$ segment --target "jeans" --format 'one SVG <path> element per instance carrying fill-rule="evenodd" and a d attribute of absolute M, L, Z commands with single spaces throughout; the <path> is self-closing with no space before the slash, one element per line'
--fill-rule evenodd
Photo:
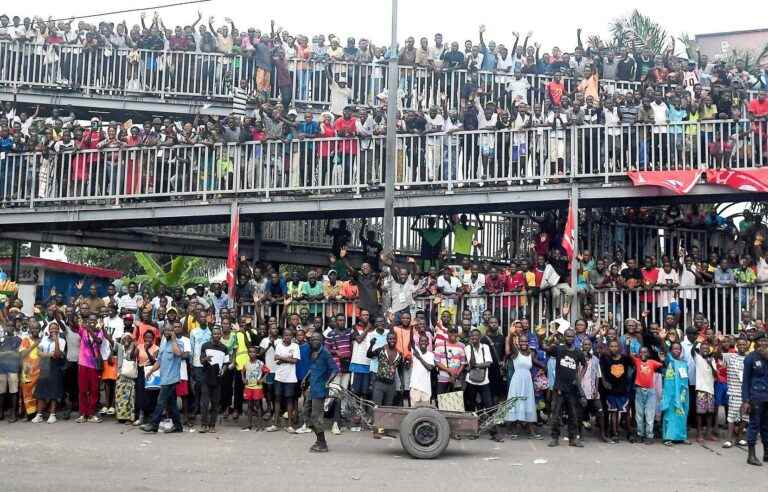
<path fill-rule="evenodd" d="M 560 435 L 560 428 L 562 424 L 562 410 L 564 403 L 568 416 L 568 431 L 569 439 L 574 439 L 576 435 L 577 425 L 579 418 L 579 412 L 578 393 L 576 388 L 569 390 L 554 390 L 552 401 L 552 409 L 551 418 L 552 422 L 551 431 L 551 438 L 558 439 Z"/>
<path fill-rule="evenodd" d="M 164 410 L 168 408 L 173 423 L 174 429 L 183 429 L 181 417 L 177 403 L 176 388 L 176 384 L 172 384 L 168 385 L 162 385 L 160 391 L 156 406 L 152 415 L 150 422 L 152 426 L 157 427 L 161 420 Z"/>
<path fill-rule="evenodd" d="M 459 151 L 459 144 L 450 143 L 443 146 L 443 180 L 450 182 L 457 179 L 457 174 Z"/>
<path fill-rule="evenodd" d="M 305 69 L 297 71 L 297 87 L 298 91 L 297 100 L 303 102 L 309 101 L 309 86 L 311 77 L 310 75 L 310 71 Z"/>
<path fill-rule="evenodd" d="M 657 396 L 654 388 L 648 388 L 636 387 L 635 392 L 635 406 L 637 433 L 639 437 L 653 438 L 653 430 L 656 407 Z"/>
<path fill-rule="evenodd" d="M 191 367 L 191 376 L 190 381 L 192 388 L 193 398 L 191 405 L 190 413 L 193 415 L 201 411 L 201 405 L 202 387 L 204 384 L 204 371 L 203 367 Z"/>
<path fill-rule="evenodd" d="M 377 378 L 374 382 L 373 389 L 373 400 L 377 405 L 390 406 L 393 404 L 395 393 L 395 386 L 394 382 L 388 383 Z"/>

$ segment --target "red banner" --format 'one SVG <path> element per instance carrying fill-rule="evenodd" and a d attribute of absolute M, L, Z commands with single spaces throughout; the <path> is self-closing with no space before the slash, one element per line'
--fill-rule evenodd
<path fill-rule="evenodd" d="M 768 192 L 768 168 L 753 168 L 749 169 L 715 169 L 707 171 L 707 181 L 711 184 L 724 185 L 741 191 L 754 192 Z"/>
<path fill-rule="evenodd" d="M 566 253 L 569 260 L 573 260 L 575 240 L 574 235 L 574 231 L 577 215 L 573 205 L 573 199 L 569 202 L 568 215 L 564 230 L 562 242 L 561 244 L 563 249 Z"/>
<path fill-rule="evenodd" d="M 627 174 L 633 182 L 634 186 L 655 186 L 667 189 L 679 195 L 687 194 L 698 182 L 703 170 L 685 170 L 683 171 L 631 171 Z"/>
<path fill-rule="evenodd" d="M 236 201 L 232 206 L 231 223 L 226 271 L 226 280 L 228 288 L 228 295 L 233 299 L 235 295 L 236 273 L 238 261 L 239 239 L 239 207 Z"/>

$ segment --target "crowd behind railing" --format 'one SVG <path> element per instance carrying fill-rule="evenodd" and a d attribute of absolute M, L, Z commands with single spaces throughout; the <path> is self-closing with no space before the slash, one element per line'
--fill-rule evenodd
<path fill-rule="evenodd" d="M 604 81 L 605 91 L 637 91 L 647 84 L 661 84 L 731 88 L 740 91 L 765 89 L 768 85 L 765 70 L 747 68 L 744 60 L 711 60 L 700 54 L 694 59 L 676 56 L 674 44 L 656 54 L 638 37 L 624 47 L 610 48 L 591 42 L 584 48 L 578 31 L 576 48 L 565 52 L 556 46 L 544 54 L 530 32 L 521 40 L 516 32 L 513 46 L 484 40 L 485 28 L 480 28 L 479 43 L 468 40 L 461 46 L 436 34 L 433 40 L 408 38 L 397 53 L 391 53 L 367 39 L 348 38 L 345 45 L 337 35 L 293 36 L 273 23 L 268 32 L 252 27 L 240 32 L 230 18 L 217 29 L 213 16 L 204 24 L 201 14 L 193 24 L 167 29 L 157 14 L 148 27 L 143 17 L 129 29 L 127 23 L 101 22 L 97 25 L 14 17 L 0 19 L 0 84 L 13 87 L 30 87 L 125 96 L 165 96 L 239 98 L 243 89 L 258 97 L 280 97 L 284 103 L 333 105 L 334 93 L 346 93 L 358 104 L 376 105 L 386 87 L 389 56 L 396 56 L 399 64 L 399 86 L 405 106 L 415 110 L 419 101 L 437 105 L 444 97 L 456 108 L 463 95 L 479 86 L 500 101 L 530 94 L 529 104 L 543 100 L 541 96 L 554 76 L 565 77 L 565 84 L 575 86 L 593 73 Z"/>
<path fill-rule="evenodd" d="M 248 121 L 230 130 L 237 141 L 228 143 L 218 136 L 218 129 L 202 130 L 200 137 L 168 127 L 160 138 L 150 140 L 152 133 L 110 124 L 104 133 L 97 121 L 88 129 L 61 129 L 58 141 L 52 131 L 43 136 L 11 135 L 0 125 L 0 202 L 4 205 L 149 198 L 172 199 L 239 194 L 259 196 L 348 192 L 357 194 L 382 187 L 386 162 L 385 138 L 377 133 L 368 136 L 312 138 L 297 129 L 278 139 L 267 139 L 257 122 Z M 606 180 L 624 177 L 631 170 L 671 170 L 760 167 L 768 162 L 766 122 L 720 121 L 669 124 L 595 125 L 554 128 L 544 121 L 529 128 L 425 133 L 409 127 L 409 117 L 397 141 L 395 176 L 396 189 L 418 188 L 452 190 L 463 187 L 539 185 L 566 180 L 596 178 Z M 361 122 L 349 114 L 349 124 L 360 126 Z M 41 142 L 27 147 L 26 140 Z"/>
<path fill-rule="evenodd" d="M 120 423 L 143 424 L 146 432 L 157 432 L 165 404 L 148 369 L 157 353 L 177 338 L 185 347 L 194 374 L 172 380 L 182 386 L 186 422 L 173 410 L 171 432 L 196 423 L 196 413 L 201 413 L 202 432 L 215 431 L 218 412 L 238 418 L 248 397 L 232 365 L 219 374 L 222 391 L 210 402 L 195 375 L 206 362 L 194 356 L 210 336 L 238 363 L 267 363 L 274 343 L 306 343 L 307 336 L 320 341 L 338 360 L 350 359 L 355 344 L 376 343 L 365 339 L 393 333 L 388 340 L 394 353 L 403 354 L 417 346 L 438 356 L 441 344 L 447 358 L 448 347 L 487 346 L 498 355 L 487 356 L 499 378 L 490 402 L 517 394 L 508 364 L 535 343 L 534 356 L 542 360 L 540 375 L 556 379 L 543 368 L 557 357 L 550 347 L 555 340 L 605 361 L 654 350 L 662 360 L 669 353 L 684 368 L 687 360 L 675 353 L 680 344 L 696 347 L 691 357 L 710 357 L 709 344 L 715 346 L 713 358 L 725 358 L 764 346 L 768 277 L 768 253 L 763 246 L 767 230 L 760 217 L 746 211 L 738 229 L 722 224 L 727 241 L 721 245 L 702 237 L 669 234 L 669 245 L 634 247 L 641 234 L 617 234 L 617 246 L 611 253 L 594 256 L 586 247 L 569 259 L 557 234 L 565 214 L 549 212 L 529 218 L 539 227 L 539 237 L 523 257 L 485 261 L 472 255 L 483 220 L 462 216 L 441 228 L 434 216 L 413 225 L 423 241 L 421 255 L 397 261 L 394 255 L 383 251 L 373 230 L 362 235 L 362 261 L 350 261 L 351 233 L 338 223 L 325 229 L 333 239 L 328 264 L 319 268 L 254 264 L 241 255 L 234 271 L 237 281 L 233 292 L 221 284 L 149 288 L 129 281 L 122 291 L 109 284 L 105 296 L 83 280 L 66 286 L 68 291 L 41 292 L 32 316 L 21 314 L 29 309 L 14 294 L 0 298 L 4 361 L 14 354 L 21 368 L 20 392 L 9 391 L 13 421 L 20 412 L 34 423 L 53 422 L 73 410 L 79 393 L 79 422 L 101 422 L 113 414 Z M 707 230 L 707 216 L 696 207 L 622 211 L 647 227 L 671 229 L 685 224 L 693 231 Z M 546 396 L 544 383 L 526 396 L 551 403 L 536 409 L 523 421 L 512 412 L 504 419 L 517 425 L 537 422 L 539 412 L 549 417 L 556 446 L 560 412 L 555 391 Z M 74 335 L 101 339 L 102 369 L 90 368 L 79 350 L 64 350 L 81 345 Z M 55 357 L 63 363 L 37 373 L 38 358 L 27 356 L 49 338 L 62 346 Z M 276 431 L 283 423 L 279 393 L 274 398 L 266 381 L 263 396 L 273 422 L 267 430 Z M 409 386 L 405 365 L 397 384 L 403 401 L 417 401 L 412 379 Z M 335 410 L 333 433 L 337 434 L 347 420 L 354 430 L 361 424 L 353 414 Z M 626 426 L 628 439 L 653 440 L 656 434 L 633 427 L 630 418 Z M 618 427 L 607 428 L 598 414 L 599 437 L 608 442 L 618 439 Z M 427 384 L 427 399 L 456 389 L 439 378 L 435 391 Z M 120 367 L 127 360 L 139 363 L 139 377 L 128 371 L 106 372 L 109 366 Z M 713 439 L 711 425 L 698 420 L 698 439 Z M 286 430 L 292 433 L 305 421 L 288 411 Z M 401 404 L 377 392 L 377 378 L 372 397 L 377 405 Z M 442 241 L 452 233 L 453 257 L 443 256 Z M 466 408 L 488 408 L 488 401 L 479 404 L 465 391 Z M 675 440 L 666 421 L 662 427 L 664 443 L 670 446 Z M 105 390 L 103 398 L 84 377 L 88 372 Z M 47 385 L 52 374 L 63 380 L 54 393 Z M 735 429 L 731 426 L 723 447 L 731 447 Z M 628 257 L 623 247 L 645 254 L 643 258 Z M 82 374 L 79 387 L 63 375 Z M 364 396 L 370 392 L 368 383 L 354 391 Z M 491 437 L 501 441 L 501 428 L 493 428 Z M 604 369 L 602 379 L 621 376 Z M 699 242 L 711 243 L 708 258 Z M 17 368 L 6 365 L 1 368 L 10 375 Z M 588 235 L 601 227 L 586 227 Z M 570 440 L 578 439 L 572 426 Z M 255 408 L 250 404 L 249 425 Z M 542 438 L 530 428 L 531 437 Z M 362 366 L 370 372 L 370 360 Z"/>

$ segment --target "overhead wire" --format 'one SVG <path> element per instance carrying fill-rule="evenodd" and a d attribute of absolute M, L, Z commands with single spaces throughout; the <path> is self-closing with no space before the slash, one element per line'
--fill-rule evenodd
<path fill-rule="evenodd" d="M 187 1 L 169 4 L 139 8 L 135 8 L 116 11 L 105 12 L 94 14 L 57 19 L 52 19 L 53 22 L 61 22 L 98 17 L 103 17 L 111 15 L 121 14 L 152 10 L 158 10 L 172 7 L 195 4 L 210 2 L 211 0 L 191 0 Z"/>

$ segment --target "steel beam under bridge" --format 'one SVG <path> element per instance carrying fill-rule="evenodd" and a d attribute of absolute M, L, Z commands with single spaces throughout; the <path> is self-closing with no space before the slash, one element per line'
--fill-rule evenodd
<path fill-rule="evenodd" d="M 226 240 L 214 240 L 196 239 L 135 233 L 135 231 L 121 233 L 113 230 L 105 231 L 17 232 L 0 232 L 0 239 L 41 242 L 70 246 L 93 247 L 109 249 L 190 256 L 194 256 L 226 259 L 228 250 Z M 330 250 L 322 248 L 288 246 L 282 243 L 263 241 L 260 249 L 261 261 L 266 262 L 297 264 L 315 266 L 327 266 Z M 241 252 L 250 250 L 252 239 L 241 238 L 240 243 Z M 349 250 L 349 257 L 357 263 L 362 257 L 359 251 Z"/>
<path fill-rule="evenodd" d="M 26 89 L 15 94 L 18 102 L 34 105 L 50 105 L 56 107 L 62 107 L 71 106 L 77 108 L 86 108 L 102 112 L 118 111 L 141 112 L 146 112 L 154 114 L 178 114 L 195 115 L 205 103 L 209 105 L 202 111 L 207 115 L 228 116 L 232 111 L 232 104 L 225 101 L 208 101 L 197 99 L 186 99 L 174 97 L 167 97 L 162 100 L 156 97 L 126 96 L 114 96 L 66 92 L 46 91 L 31 89 Z M 12 100 L 15 93 L 8 90 L 0 90 L 0 98 Z"/>
<path fill-rule="evenodd" d="M 214 223 L 228 222 L 230 215 L 230 198 L 207 202 L 194 201 L 146 202 L 137 204 L 107 205 L 72 205 L 64 209 L 52 207 L 0 209 L 0 220 L 4 231 L 30 231 L 72 229 L 90 229 Z M 395 201 L 398 215 L 410 216 L 443 213 L 509 211 L 560 208 L 568 207 L 570 184 L 548 185 L 542 190 L 534 186 L 510 189 L 459 189 L 454 194 L 432 193 L 415 190 L 396 196 Z M 271 200 L 240 198 L 241 216 L 262 221 L 380 216 L 383 212 L 383 196 L 379 193 L 368 193 L 359 198 L 349 195 L 335 195 L 292 198 L 275 197 Z M 768 193 L 739 192 L 726 187 L 704 184 L 696 185 L 688 195 L 680 196 L 656 187 L 634 187 L 627 184 L 603 186 L 595 184 L 580 187 L 580 207 L 646 206 L 681 203 L 713 203 L 737 201 L 742 202 L 768 200 Z"/>

